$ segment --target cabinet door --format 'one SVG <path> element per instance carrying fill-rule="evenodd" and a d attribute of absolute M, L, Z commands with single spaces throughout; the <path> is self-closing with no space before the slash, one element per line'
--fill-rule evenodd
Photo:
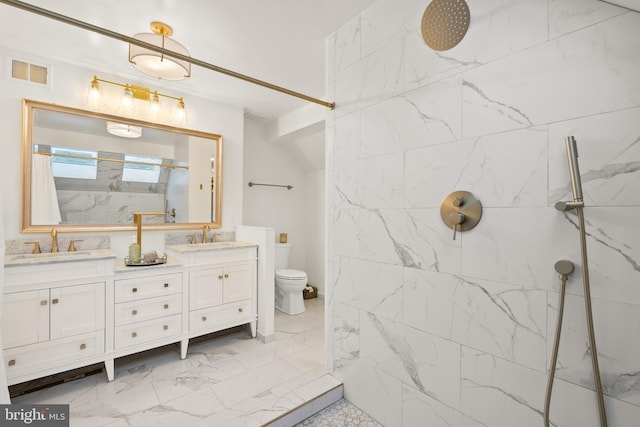
<path fill-rule="evenodd" d="M 190 285 L 189 294 L 190 310 L 196 310 L 222 304 L 223 303 L 222 290 L 224 275 L 222 268 L 213 268 L 190 272 Z"/>
<path fill-rule="evenodd" d="M 81 285 L 71 286 L 51 289 L 50 313 L 50 335 L 51 339 L 71 336 L 104 329 L 105 286 L 103 282 Z"/>
<path fill-rule="evenodd" d="M 4 301 L 3 305 L 2 322 L 3 348 L 6 349 L 29 344 L 45 341 L 49 340 L 49 290 L 36 290 L 34 291 L 20 292 L 7 294 L 3 295 Z"/>
<path fill-rule="evenodd" d="M 252 298 L 251 285 L 252 281 L 251 272 L 251 266 L 247 264 L 240 265 L 225 267 L 224 272 L 223 303 L 228 303 Z"/>

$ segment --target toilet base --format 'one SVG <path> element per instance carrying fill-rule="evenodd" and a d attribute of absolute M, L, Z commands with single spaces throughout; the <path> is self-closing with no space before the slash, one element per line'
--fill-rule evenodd
<path fill-rule="evenodd" d="M 298 291 L 288 292 L 284 292 L 276 285 L 275 294 L 275 308 L 284 313 L 290 315 L 296 315 L 305 312 L 305 309 L 302 290 Z"/>

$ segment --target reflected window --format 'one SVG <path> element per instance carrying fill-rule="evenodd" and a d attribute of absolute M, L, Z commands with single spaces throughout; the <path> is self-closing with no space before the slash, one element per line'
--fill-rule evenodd
<path fill-rule="evenodd" d="M 70 148 L 51 146 L 51 160 L 53 175 L 54 177 L 84 179 L 91 179 L 95 180 L 97 176 L 97 151 L 81 150 Z"/>
<path fill-rule="evenodd" d="M 160 172 L 160 164 L 162 164 L 162 159 L 156 158 L 136 156 L 126 154 L 122 177 L 122 181 L 133 182 L 154 183 L 158 183 Z"/>

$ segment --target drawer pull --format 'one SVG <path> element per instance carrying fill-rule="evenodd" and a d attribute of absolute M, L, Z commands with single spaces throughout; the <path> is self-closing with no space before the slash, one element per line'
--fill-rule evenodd
<path fill-rule="evenodd" d="M 238 308 L 238 310 L 241 314 L 243 312 L 243 308 Z"/>
<path fill-rule="evenodd" d="M 224 274 L 224 278 L 229 278 L 229 274 Z"/>
<path fill-rule="evenodd" d="M 168 325 L 164 325 L 163 328 L 164 330 L 168 330 L 169 328 L 169 326 Z"/>
<path fill-rule="evenodd" d="M 58 304 L 59 302 L 60 301 L 56 298 L 55 298 L 53 299 L 52 300 L 52 304 Z"/>
<path fill-rule="evenodd" d="M 223 275 L 219 275 L 218 278 L 218 279 L 222 280 L 223 279 Z"/>
<path fill-rule="evenodd" d="M 132 332 L 131 336 L 134 338 L 137 337 L 137 333 L 136 332 Z"/>
<path fill-rule="evenodd" d="M 137 313 L 137 310 L 133 309 L 135 310 L 132 310 L 132 315 L 137 315 L 138 311 Z"/>
<path fill-rule="evenodd" d="M 82 343 L 80 346 L 81 351 L 82 350 L 86 349 L 86 344 Z"/>
<path fill-rule="evenodd" d="M 169 308 L 169 304 L 164 304 L 164 309 L 168 309 Z"/>
<path fill-rule="evenodd" d="M 133 289 L 132 287 L 132 292 L 135 293 L 139 290 L 135 287 Z"/>
<path fill-rule="evenodd" d="M 207 317 L 206 316 L 202 316 L 202 321 L 206 321 L 207 319 Z"/>
<path fill-rule="evenodd" d="M 164 283 L 164 288 L 168 288 L 169 286 L 169 284 L 168 283 Z"/>
<path fill-rule="evenodd" d="M 48 302 L 47 300 L 43 300 L 39 303 L 43 306 L 45 306 L 49 303 Z"/>
<path fill-rule="evenodd" d="M 13 359 L 8 362 L 8 366 L 14 366 L 16 364 L 16 360 L 14 359 Z"/>

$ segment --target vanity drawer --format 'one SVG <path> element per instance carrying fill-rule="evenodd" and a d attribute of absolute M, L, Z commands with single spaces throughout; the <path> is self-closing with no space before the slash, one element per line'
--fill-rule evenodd
<path fill-rule="evenodd" d="M 129 325 L 120 326 L 115 328 L 115 335 L 114 339 L 115 349 L 120 349 L 174 336 L 179 338 L 182 332 L 181 323 L 181 315 L 177 314 L 171 316 L 137 323 Z"/>
<path fill-rule="evenodd" d="M 251 315 L 251 300 L 245 300 L 201 310 L 190 312 L 190 332 L 211 329 L 217 326 L 228 327 L 225 325 L 232 325 L 237 321 L 236 325 L 242 324 L 243 322 L 248 323 L 256 317 Z"/>
<path fill-rule="evenodd" d="M 179 272 L 175 274 L 160 275 L 131 279 L 125 279 L 115 280 L 115 303 L 125 302 L 179 293 L 182 291 L 182 276 Z"/>
<path fill-rule="evenodd" d="M 115 304 L 115 325 L 119 326 L 149 320 L 181 313 L 182 299 L 182 294 L 171 295 Z"/>
<path fill-rule="evenodd" d="M 105 343 L 103 330 L 85 334 L 27 346 L 18 347 L 4 351 L 4 361 L 8 378 L 39 371 L 40 370 L 63 365 L 72 362 L 104 353 Z"/>

